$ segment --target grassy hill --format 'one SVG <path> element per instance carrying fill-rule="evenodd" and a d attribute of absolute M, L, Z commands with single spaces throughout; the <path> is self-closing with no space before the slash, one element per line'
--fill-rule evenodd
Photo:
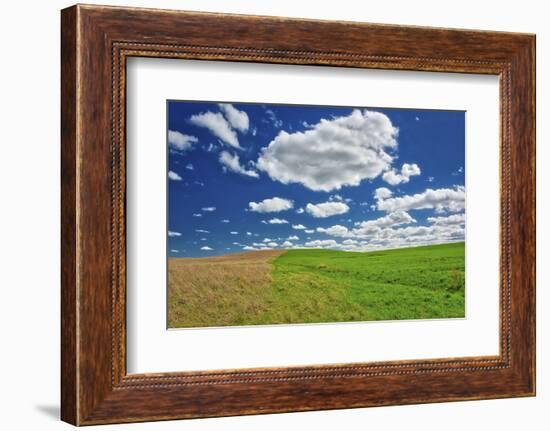
<path fill-rule="evenodd" d="M 216 258 L 192 259 L 169 259 L 169 327 L 189 327 L 212 326 L 388 320 L 464 317 L 465 304 L 464 287 L 464 243 L 457 243 L 362 253 L 314 249 L 247 253 Z"/>

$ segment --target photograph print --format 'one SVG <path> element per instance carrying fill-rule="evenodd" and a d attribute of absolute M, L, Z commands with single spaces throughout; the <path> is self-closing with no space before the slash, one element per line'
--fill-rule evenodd
<path fill-rule="evenodd" d="M 465 314 L 465 111 L 246 103 L 222 101 L 203 102 L 171 100 L 167 102 L 167 319 L 169 328 L 184 328 L 464 318 Z"/>

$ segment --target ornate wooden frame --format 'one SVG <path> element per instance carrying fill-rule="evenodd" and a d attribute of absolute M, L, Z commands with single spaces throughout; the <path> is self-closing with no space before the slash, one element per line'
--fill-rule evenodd
<path fill-rule="evenodd" d="M 535 35 L 247 16 L 79 5 L 62 10 L 62 153 L 62 386 L 61 419 L 76 425 L 375 406 L 535 395 Z M 493 357 L 471 357 L 430 360 L 258 369 L 127 375 L 125 361 L 125 66 L 128 56 L 138 56 L 252 62 L 492 74 L 500 76 L 501 136 L 501 330 L 500 355 Z"/>

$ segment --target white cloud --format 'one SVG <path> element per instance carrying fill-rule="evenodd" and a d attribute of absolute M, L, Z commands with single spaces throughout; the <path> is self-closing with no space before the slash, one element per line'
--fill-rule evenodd
<path fill-rule="evenodd" d="M 286 224 L 289 222 L 285 219 L 273 218 L 267 221 L 269 222 L 267 223 L 272 224 Z"/>
<path fill-rule="evenodd" d="M 194 217 L 202 217 L 202 214 L 198 213 L 195 213 L 191 215 Z"/>
<path fill-rule="evenodd" d="M 298 208 L 297 210 L 296 208 L 296 213 L 299 214 L 300 214 L 304 213 L 304 209 L 302 208 Z"/>
<path fill-rule="evenodd" d="M 192 116 L 189 121 L 194 125 L 207 128 L 217 137 L 223 142 L 235 148 L 241 149 L 238 140 L 236 132 L 233 130 L 228 122 L 221 113 L 214 113 L 210 111 Z"/>
<path fill-rule="evenodd" d="M 308 234 L 314 233 L 316 231 L 312 229 L 305 229 L 304 232 Z"/>
<path fill-rule="evenodd" d="M 250 251 L 257 250 L 259 249 L 251 246 L 244 246 L 243 249 L 244 250 Z"/>
<path fill-rule="evenodd" d="M 279 245 L 275 242 L 270 242 L 266 244 L 268 245 L 266 246 L 272 247 L 276 247 Z"/>
<path fill-rule="evenodd" d="M 272 242 L 273 240 L 269 238 L 264 238 L 263 242 L 265 243 Z"/>
<path fill-rule="evenodd" d="M 340 225 L 333 225 L 332 227 L 326 228 L 319 227 L 317 228 L 317 232 L 326 234 L 332 236 L 342 237 L 346 237 L 350 235 L 351 234 L 347 227 Z"/>
<path fill-rule="evenodd" d="M 238 173 L 247 176 L 257 178 L 259 177 L 258 173 L 252 170 L 247 170 L 240 164 L 240 160 L 238 155 L 231 155 L 228 151 L 223 151 L 220 153 L 219 160 L 223 167 L 224 171 L 228 170 L 232 172 Z"/>
<path fill-rule="evenodd" d="M 351 229 L 341 225 L 335 225 L 327 228 L 317 227 L 317 232 L 333 236 L 344 238 L 367 238 L 382 231 L 383 229 L 400 225 L 414 223 L 417 221 L 406 212 L 402 211 L 398 211 L 376 219 L 356 223 L 357 228 Z"/>
<path fill-rule="evenodd" d="M 324 218 L 336 215 L 346 214 L 349 210 L 349 206 L 342 202 L 332 202 L 328 202 L 317 204 L 307 203 L 305 211 L 316 218 Z"/>
<path fill-rule="evenodd" d="M 353 234 L 356 236 L 363 236 L 375 231 L 379 229 L 406 224 L 416 223 L 416 220 L 412 217 L 405 211 L 397 211 L 386 215 L 375 220 L 364 221 L 358 224 L 358 228 L 353 229 Z"/>
<path fill-rule="evenodd" d="M 385 172 L 382 176 L 382 179 L 386 182 L 394 186 L 401 183 L 408 183 L 411 176 L 416 176 L 421 174 L 421 171 L 417 164 L 413 163 L 414 164 L 403 163 L 401 170 L 401 174 L 394 168 Z"/>
<path fill-rule="evenodd" d="M 292 228 L 296 230 L 304 230 L 307 228 L 304 225 L 300 224 L 295 224 L 297 225 L 292 225 Z"/>
<path fill-rule="evenodd" d="M 400 211 L 405 211 L 419 209 L 434 209 L 438 212 L 448 211 L 457 212 L 464 210 L 465 206 L 465 190 L 463 186 L 455 186 L 454 189 L 445 188 L 443 189 L 428 189 L 422 193 L 385 199 L 381 199 L 377 201 L 377 209 L 389 212 Z"/>
<path fill-rule="evenodd" d="M 200 248 L 200 250 L 209 251 L 214 250 L 210 247 L 208 246 L 204 246 Z"/>
<path fill-rule="evenodd" d="M 230 220 L 226 219 L 222 219 L 221 222 L 224 223 L 230 223 Z"/>
<path fill-rule="evenodd" d="M 198 143 L 198 138 L 194 136 L 188 135 L 183 134 L 177 131 L 168 130 L 168 143 L 170 148 L 174 150 L 183 152 L 192 148 L 193 144 Z"/>
<path fill-rule="evenodd" d="M 393 194 L 393 192 L 387 188 L 385 187 L 379 187 L 381 188 L 377 188 L 374 193 L 374 198 L 377 200 L 390 198 Z"/>
<path fill-rule="evenodd" d="M 233 235 L 238 235 L 238 232 L 236 231 L 231 231 L 230 234 Z"/>
<path fill-rule="evenodd" d="M 378 218 L 356 223 L 352 229 L 338 224 L 326 228 L 322 227 L 317 228 L 317 232 L 338 238 L 345 239 L 340 243 L 335 243 L 312 241 L 305 245 L 309 247 L 326 248 L 349 251 L 364 251 L 434 244 L 463 241 L 465 237 L 465 214 L 452 214 L 447 216 L 427 217 L 428 226 L 417 225 L 415 219 L 403 209 L 398 209 Z M 453 210 L 464 206 L 464 188 L 458 186 L 454 189 L 428 190 L 421 194 L 399 198 L 389 198 L 385 200 L 380 197 L 391 195 L 383 192 L 379 192 L 378 205 L 382 205 L 385 210 L 396 207 L 413 209 L 424 208 L 435 209 L 436 212 L 445 209 Z M 389 201 L 391 205 L 387 205 L 387 209 L 383 204 Z"/>
<path fill-rule="evenodd" d="M 450 175 L 456 176 L 460 175 L 464 173 L 464 166 L 463 168 L 462 166 L 458 168 L 457 171 L 452 172 L 452 174 Z"/>
<path fill-rule="evenodd" d="M 338 225 L 324 230 L 326 232 L 333 232 L 337 237 L 346 238 L 341 244 L 334 240 L 317 240 L 306 243 L 306 247 L 327 248 L 351 251 L 364 251 L 393 248 L 406 247 L 462 241 L 464 240 L 464 227 L 460 225 L 448 225 L 416 226 L 376 228 L 367 234 L 356 234 L 358 230 L 346 230 L 347 228 Z M 339 232 L 336 227 L 341 228 Z"/>
<path fill-rule="evenodd" d="M 428 217 L 427 220 L 430 224 L 441 226 L 445 226 L 459 224 L 464 224 L 466 220 L 464 212 L 461 214 L 455 214 L 447 216 L 432 217 Z"/>
<path fill-rule="evenodd" d="M 168 236 L 171 237 L 178 237 L 183 235 L 179 232 L 175 231 L 168 231 Z"/>
<path fill-rule="evenodd" d="M 278 119 L 275 113 L 275 112 L 270 109 L 268 109 L 267 108 L 266 113 L 270 120 L 272 124 L 275 128 L 279 128 L 282 127 L 283 123 L 282 120 Z"/>
<path fill-rule="evenodd" d="M 385 114 L 369 111 L 361 111 L 356 109 L 348 116 L 328 120 L 324 119 L 310 129 L 302 132 L 289 133 L 282 131 L 263 149 L 257 162 L 258 168 L 266 172 L 271 178 L 284 184 L 299 183 L 315 191 L 326 191 L 337 190 L 346 185 L 357 186 L 362 180 L 375 178 L 388 169 L 393 159 L 388 151 L 396 148 L 398 130 Z"/>
<path fill-rule="evenodd" d="M 169 251 L 176 253 L 180 252 L 179 251 L 178 249 L 172 249 Z"/>
<path fill-rule="evenodd" d="M 200 233 L 210 233 L 209 231 L 202 229 L 196 229 L 195 232 Z"/>
<path fill-rule="evenodd" d="M 203 206 L 202 211 L 207 212 L 212 212 L 216 210 L 216 207 L 204 207 Z"/>
<path fill-rule="evenodd" d="M 247 237 L 248 236 L 252 236 L 252 233 L 250 232 L 246 232 Z"/>
<path fill-rule="evenodd" d="M 182 179 L 182 177 L 180 175 L 175 172 L 170 170 L 168 173 L 168 177 L 170 180 L 177 181 L 181 181 Z"/>
<path fill-rule="evenodd" d="M 325 248 L 334 247 L 338 245 L 336 241 L 331 239 L 329 240 L 317 240 L 306 242 L 305 245 L 306 247 L 319 248 Z"/>
<path fill-rule="evenodd" d="M 426 181 L 430 182 L 430 183 L 434 181 L 435 178 L 433 176 L 429 176 L 426 180 Z"/>
<path fill-rule="evenodd" d="M 246 112 L 236 109 L 233 105 L 225 103 L 220 103 L 218 105 L 229 122 L 232 127 L 244 133 L 248 131 L 249 125 L 249 118 Z"/>
<path fill-rule="evenodd" d="M 288 237 L 287 240 L 295 241 L 299 240 L 299 237 L 295 235 L 292 235 Z"/>
<path fill-rule="evenodd" d="M 185 168 L 189 170 L 194 170 L 194 168 L 193 164 L 190 163 L 186 165 Z"/>
<path fill-rule="evenodd" d="M 286 248 L 294 246 L 293 245 L 293 243 L 289 241 L 284 241 L 281 245 L 281 246 Z"/>
<path fill-rule="evenodd" d="M 254 202 L 249 202 L 249 207 L 251 211 L 256 212 L 264 213 L 285 211 L 293 208 L 294 204 L 292 200 L 285 199 L 277 197 L 266 199 L 258 203 Z"/>

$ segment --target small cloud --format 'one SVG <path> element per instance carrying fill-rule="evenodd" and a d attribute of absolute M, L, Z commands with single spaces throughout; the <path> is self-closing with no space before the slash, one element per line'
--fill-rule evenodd
<path fill-rule="evenodd" d="M 224 117 L 221 113 L 207 112 L 195 115 L 193 115 L 188 121 L 195 126 L 207 128 L 210 132 L 224 143 L 238 149 L 242 149 L 239 143 L 236 132 L 232 128 L 228 121 Z"/>
<path fill-rule="evenodd" d="M 230 223 L 230 220 L 226 219 L 222 219 L 221 222 L 224 223 Z"/>
<path fill-rule="evenodd" d="M 247 170 L 241 165 L 239 156 L 236 154 L 232 155 L 227 151 L 222 151 L 219 157 L 219 160 L 225 173 L 228 171 L 240 174 L 249 177 L 258 178 L 259 174 L 253 170 Z"/>
<path fill-rule="evenodd" d="M 346 214 L 350 209 L 348 205 L 342 202 L 329 201 L 324 203 L 316 204 L 307 203 L 306 207 L 306 211 L 311 215 L 316 218 L 324 218 L 336 215 Z"/>
<path fill-rule="evenodd" d="M 194 168 L 193 164 L 190 163 L 186 165 L 185 168 L 189 170 L 194 170 Z"/>
<path fill-rule="evenodd" d="M 288 222 L 288 221 L 284 219 L 274 218 L 273 218 L 268 221 L 269 224 L 287 224 Z"/>
<path fill-rule="evenodd" d="M 250 232 L 246 232 L 247 237 L 248 236 L 252 236 L 252 233 Z"/>
<path fill-rule="evenodd" d="M 282 127 L 283 123 L 282 120 L 278 119 L 274 111 L 270 109 L 267 109 L 265 112 L 267 115 L 272 124 L 275 128 L 279 128 Z"/>
<path fill-rule="evenodd" d="M 170 148 L 179 152 L 183 152 L 192 148 L 193 144 L 198 143 L 198 137 L 183 134 L 177 131 L 169 130 L 168 133 L 168 143 Z"/>
<path fill-rule="evenodd" d="M 175 172 L 170 170 L 168 173 L 168 177 L 170 180 L 177 181 L 181 181 L 182 179 L 182 177 L 180 175 Z"/>
<path fill-rule="evenodd" d="M 266 238 L 262 241 L 265 243 L 272 242 L 273 240 L 269 238 Z"/>
<path fill-rule="evenodd" d="M 464 166 L 463 168 L 462 166 L 458 168 L 457 171 L 453 172 L 452 173 L 453 176 L 457 176 L 463 174 L 464 172 Z"/>
<path fill-rule="evenodd" d="M 204 216 L 200 213 L 195 213 L 191 215 L 194 217 L 200 217 Z"/>
<path fill-rule="evenodd" d="M 180 251 L 177 249 L 171 249 L 170 251 L 174 253 L 178 253 Z"/>
<path fill-rule="evenodd" d="M 288 237 L 287 240 L 295 241 L 299 240 L 299 237 L 295 235 L 292 235 Z"/>
<path fill-rule="evenodd" d="M 202 211 L 207 212 L 212 212 L 216 210 L 216 207 L 204 207 L 203 206 Z"/>
<path fill-rule="evenodd" d="M 415 118 L 415 121 L 420 121 L 420 119 L 417 115 Z"/>
<path fill-rule="evenodd" d="M 292 228 L 296 230 L 304 230 L 307 228 L 304 225 L 300 224 L 295 224 L 297 225 L 292 225 Z"/>
<path fill-rule="evenodd" d="M 170 231 L 169 229 L 168 234 L 168 236 L 171 237 L 177 237 L 182 236 L 182 233 L 175 231 Z"/>
<path fill-rule="evenodd" d="M 233 128 L 243 133 L 247 132 L 249 127 L 249 118 L 246 112 L 236 109 L 232 104 L 224 103 L 217 104 L 220 109 Z"/>
<path fill-rule="evenodd" d="M 243 250 L 252 251 L 257 250 L 259 249 L 251 246 L 245 246 L 244 245 Z"/>
<path fill-rule="evenodd" d="M 401 174 L 394 168 L 385 172 L 382 176 L 382 179 L 389 184 L 394 186 L 401 183 L 408 183 L 411 177 L 420 175 L 421 171 L 417 164 L 413 163 L 414 164 L 403 163 L 401 170 Z"/>
<path fill-rule="evenodd" d="M 293 245 L 293 243 L 289 241 L 286 241 L 282 243 L 281 246 L 286 248 L 294 246 Z"/>
<path fill-rule="evenodd" d="M 389 189 L 385 187 L 380 187 L 375 190 L 374 195 L 375 200 L 383 200 L 389 198 L 393 195 L 393 192 Z"/>
<path fill-rule="evenodd" d="M 204 246 L 199 249 L 205 251 L 209 251 L 214 250 L 210 247 L 208 246 Z"/>
<path fill-rule="evenodd" d="M 199 181 L 194 181 L 194 184 L 199 186 L 204 187 L 205 184 L 203 182 Z"/>
<path fill-rule="evenodd" d="M 431 182 L 433 182 L 435 178 L 431 176 L 427 178 L 426 181 Z"/>
<path fill-rule="evenodd" d="M 217 147 L 214 143 L 209 143 L 208 148 L 207 146 L 206 151 L 210 153 L 215 151 Z"/>
<path fill-rule="evenodd" d="M 200 233 L 210 233 L 209 231 L 202 229 L 196 229 L 195 232 Z"/>
<path fill-rule="evenodd" d="M 230 234 L 233 235 L 238 235 L 238 232 L 236 231 L 231 231 Z"/>
<path fill-rule="evenodd" d="M 301 214 L 304 213 L 304 209 L 302 208 L 298 208 L 296 211 L 297 214 Z"/>
<path fill-rule="evenodd" d="M 275 242 L 270 242 L 266 244 L 268 245 L 266 246 L 272 247 L 276 247 L 279 245 Z"/>
<path fill-rule="evenodd" d="M 249 202 L 250 211 L 264 213 L 285 211 L 293 208 L 294 204 L 292 200 L 276 197 L 265 199 L 259 203 L 255 202 Z"/>
<path fill-rule="evenodd" d="M 315 232 L 315 230 L 311 229 L 305 229 L 304 232 L 308 234 L 311 234 Z"/>

